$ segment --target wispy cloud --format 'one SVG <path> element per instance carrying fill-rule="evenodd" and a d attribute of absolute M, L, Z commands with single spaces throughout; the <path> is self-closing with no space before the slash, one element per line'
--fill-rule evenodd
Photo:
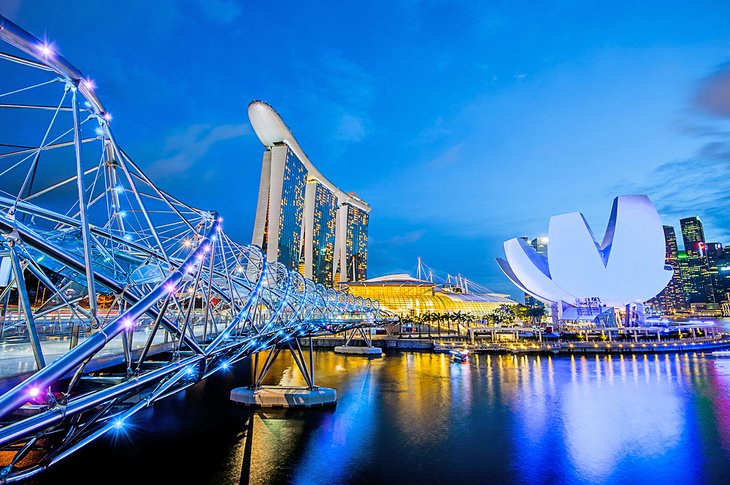
<path fill-rule="evenodd" d="M 366 132 L 363 121 L 360 117 L 345 113 L 340 116 L 338 126 L 335 134 L 335 138 L 342 141 L 359 142 L 366 136 Z"/>
<path fill-rule="evenodd" d="M 427 144 L 439 141 L 449 136 L 453 133 L 453 130 L 445 120 L 443 116 L 438 116 L 432 126 L 422 131 L 416 136 L 415 141 L 416 144 Z"/>
<path fill-rule="evenodd" d="M 695 107 L 705 114 L 722 118 L 730 118 L 730 63 L 722 66 L 709 76 L 702 81 L 693 99 Z"/>
<path fill-rule="evenodd" d="M 425 230 L 416 230 L 401 234 L 400 234 L 390 238 L 382 240 L 371 239 L 371 245 L 388 247 L 405 245 L 415 243 L 422 239 L 426 232 Z"/>
<path fill-rule="evenodd" d="M 163 150 L 167 157 L 158 160 L 149 165 L 147 173 L 153 177 L 165 178 L 177 177 L 179 173 L 190 170 L 199 161 L 207 155 L 212 146 L 223 141 L 242 136 L 251 130 L 247 124 L 224 124 L 220 125 L 202 124 L 196 124 L 188 127 L 185 131 L 169 136 L 165 141 Z"/>
<path fill-rule="evenodd" d="M 730 118 L 730 64 L 724 64 L 699 82 L 691 98 L 692 102 L 686 118 L 676 125 L 677 130 L 687 136 L 696 138 L 701 143 L 691 158 L 669 161 L 658 166 L 649 177 L 650 182 L 637 187 L 637 191 L 649 193 L 666 222 L 676 225 L 678 218 L 699 215 L 704 219 L 706 237 L 730 244 L 730 214 L 727 209 L 730 205 L 730 130 L 727 125 Z"/>
<path fill-rule="evenodd" d="M 703 218 L 707 238 L 730 244 L 730 214 L 727 209 L 730 205 L 730 155 L 723 151 L 720 158 L 701 153 L 695 158 L 688 160 L 677 160 L 665 163 L 656 168 L 649 178 L 650 182 L 637 186 L 635 191 L 650 194 L 665 223 L 677 226 L 678 219 L 698 215 Z"/>
<path fill-rule="evenodd" d="M 436 167 L 441 167 L 454 165 L 460 161 L 463 156 L 463 152 L 464 144 L 460 143 L 447 148 L 441 153 L 441 154 L 434 159 L 429 162 L 428 161 L 428 165 Z"/>
<path fill-rule="evenodd" d="M 325 52 L 318 61 L 305 68 L 310 75 L 303 77 L 304 81 L 301 87 L 302 97 L 321 114 L 321 118 L 329 121 L 332 125 L 325 128 L 334 134 L 334 140 L 355 143 L 362 141 L 370 132 L 370 120 L 369 111 L 375 99 L 374 82 L 372 76 L 361 65 L 334 52 Z"/>

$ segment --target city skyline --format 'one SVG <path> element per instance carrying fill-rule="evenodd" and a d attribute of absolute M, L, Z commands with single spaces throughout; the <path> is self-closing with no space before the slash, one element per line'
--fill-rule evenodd
<path fill-rule="evenodd" d="M 0 482 L 80 483 L 122 464 L 131 470 L 105 481 L 221 483 L 539 483 L 730 482 L 730 423 L 727 419 L 730 352 L 730 245 L 723 246 L 728 193 L 730 66 L 696 77 L 725 48 L 713 40 L 730 5 L 650 8 L 627 3 L 602 7 L 558 0 L 547 5 L 462 5 L 434 0 L 408 0 L 408 4 L 268 5 L 232 0 L 65 4 L 0 0 L 0 324 Z M 660 107 L 677 106 L 683 93 L 693 93 L 694 112 L 674 113 L 698 131 L 695 145 L 646 121 L 672 119 Z M 337 58 L 367 75 L 345 82 L 321 62 L 323 40 L 338 40 Z M 23 15 L 66 27 L 40 38 L 6 17 Z M 480 88 L 473 67 L 487 59 L 505 71 Z M 507 297 L 489 269 L 496 264 L 510 282 L 508 292 L 529 294 L 531 306 Z M 593 54 L 615 51 L 598 79 Z M 683 147 L 704 156 L 661 161 Z M 400 269 L 417 254 L 417 269 L 413 278 Z M 504 238 L 496 261 L 490 260 L 493 238 Z M 373 106 L 351 104 L 367 88 Z M 442 129 L 422 137 L 438 113 Z M 248 120 L 235 121 L 243 97 Z M 433 158 L 458 143 L 445 162 Z M 629 49 L 633 41 L 656 56 Z"/>
<path fill-rule="evenodd" d="M 261 62 L 261 40 L 268 28 L 246 20 L 265 16 L 264 6 L 225 2 L 194 2 L 184 11 L 175 2 L 133 3 L 120 7 L 81 2 L 71 21 L 54 2 L 24 3 L 5 1 L 0 4 L 3 14 L 49 40 L 93 77 L 114 118 L 114 126 L 137 161 L 167 189 L 187 193 L 193 203 L 216 208 L 225 216 L 228 231 L 246 241 L 253 229 L 258 180 L 245 175 L 260 164 L 260 145 L 245 120 L 245 104 L 256 98 L 269 99 L 290 123 L 310 155 L 335 183 L 357 192 L 373 206 L 369 271 L 372 276 L 411 270 L 420 255 L 441 273 L 463 273 L 495 290 L 519 295 L 493 262 L 504 239 L 521 234 L 543 234 L 545 215 L 582 209 L 593 227 L 606 225 L 600 201 L 618 194 L 647 193 L 655 201 L 665 224 L 696 213 L 705 221 L 708 241 L 730 242 L 730 227 L 723 213 L 727 201 L 727 133 L 730 108 L 722 95 L 730 82 L 727 63 L 730 37 L 724 25 L 730 6 L 718 1 L 689 6 L 677 2 L 659 7 L 613 4 L 601 10 L 568 1 L 542 8 L 539 17 L 530 9 L 516 6 L 402 5 L 334 9 L 292 6 L 281 35 L 266 40 L 278 61 Z M 149 29 L 133 29 L 137 18 L 155 17 Z M 595 177 L 597 166 L 612 167 Z M 112 16 L 116 22 L 98 22 Z"/>

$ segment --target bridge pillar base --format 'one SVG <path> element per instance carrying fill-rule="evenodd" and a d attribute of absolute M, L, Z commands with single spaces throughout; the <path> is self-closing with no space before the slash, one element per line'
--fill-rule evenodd
<path fill-rule="evenodd" d="M 345 345 L 341 346 L 337 346 L 333 349 L 335 353 L 355 355 L 362 355 L 376 357 L 382 357 L 382 349 L 378 347 L 374 347 L 372 344 L 372 338 L 369 332 L 367 332 L 361 328 L 355 328 L 350 331 L 345 342 Z M 350 346 L 349 344 L 357 334 L 361 335 L 364 340 L 366 345 L 362 347 L 358 346 Z"/>
<path fill-rule="evenodd" d="M 244 387 L 234 388 L 231 392 L 230 399 L 234 402 L 242 405 L 254 407 L 277 407 L 292 408 L 301 407 L 305 408 L 327 406 L 336 404 L 337 394 L 335 389 L 320 387 L 312 389 L 304 387 L 262 386 L 255 389 Z"/>
<path fill-rule="evenodd" d="M 361 347 L 351 346 L 336 346 L 333 351 L 340 354 L 361 355 L 377 357 L 382 356 L 382 349 L 378 347 L 371 347 L 365 346 Z"/>

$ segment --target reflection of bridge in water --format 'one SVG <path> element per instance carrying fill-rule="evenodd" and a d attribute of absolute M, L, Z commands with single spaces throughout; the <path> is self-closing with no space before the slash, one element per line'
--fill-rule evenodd
<path fill-rule="evenodd" d="M 40 472 L 110 431 L 121 427 L 137 412 L 258 351 L 286 344 L 301 355 L 298 337 L 325 334 L 370 324 L 379 317 L 377 303 L 317 285 L 277 263 L 269 264 L 259 248 L 240 245 L 226 236 L 218 214 L 193 208 L 155 186 L 117 142 L 110 128 L 111 116 L 96 95 L 93 80 L 86 78 L 48 43 L 39 40 L 0 15 L 2 82 L 0 89 L 0 258 L 0 376 L 3 393 L 0 397 L 0 481 L 18 481 Z"/>

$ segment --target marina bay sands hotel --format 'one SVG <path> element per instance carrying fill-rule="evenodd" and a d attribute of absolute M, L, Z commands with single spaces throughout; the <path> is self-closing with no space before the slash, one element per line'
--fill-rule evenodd
<path fill-rule="evenodd" d="M 263 157 L 255 223 L 252 243 L 264 249 L 269 262 L 278 261 L 318 283 L 330 286 L 338 282 L 366 280 L 367 267 L 368 226 L 370 206 L 352 193 L 345 193 L 324 177 L 311 162 L 279 115 L 270 105 L 261 101 L 252 101 L 248 108 L 249 118 L 256 134 L 266 148 Z"/>

